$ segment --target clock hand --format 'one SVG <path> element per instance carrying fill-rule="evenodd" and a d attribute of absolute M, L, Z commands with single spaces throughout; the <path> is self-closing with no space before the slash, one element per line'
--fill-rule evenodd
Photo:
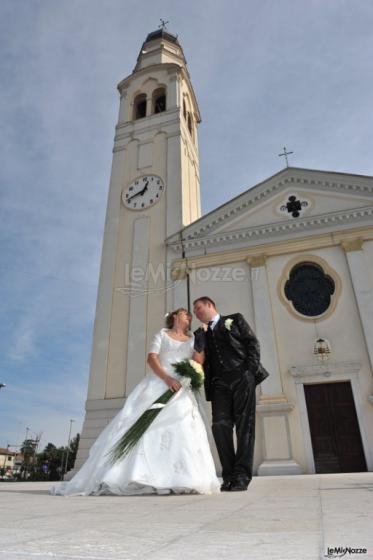
<path fill-rule="evenodd" d="M 140 193 L 142 197 L 147 190 L 148 190 L 148 186 L 149 182 L 147 182 L 141 192 Z"/>
<path fill-rule="evenodd" d="M 149 182 L 147 182 L 142 190 L 138 192 L 131 196 L 132 197 L 127 198 L 127 202 L 128 202 L 134 198 L 141 195 L 142 197 L 147 190 Z"/>
<path fill-rule="evenodd" d="M 136 193 L 135 194 L 128 198 L 127 197 L 127 202 L 128 202 L 134 198 L 140 195 L 141 193 L 141 191 L 140 191 Z"/>

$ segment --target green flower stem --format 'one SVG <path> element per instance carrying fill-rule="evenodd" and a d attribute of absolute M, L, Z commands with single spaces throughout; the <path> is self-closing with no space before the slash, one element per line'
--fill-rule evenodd
<path fill-rule="evenodd" d="M 147 409 L 127 431 L 113 448 L 109 451 L 110 461 L 113 464 L 123 459 L 133 449 L 147 429 L 151 424 L 159 413 L 161 412 L 162 408 L 156 409 Z M 153 404 L 167 404 L 174 394 L 173 390 L 169 389 L 159 397 Z"/>
<path fill-rule="evenodd" d="M 147 429 L 163 408 L 151 409 L 146 410 L 121 438 L 115 446 L 109 451 L 110 461 L 113 464 L 123 459 L 136 445 Z M 202 386 L 204 378 L 193 366 L 193 360 L 185 359 L 183 361 L 171 364 L 179 375 L 190 379 L 191 388 L 196 391 Z M 169 389 L 156 400 L 152 404 L 167 404 L 174 394 L 173 390 Z"/>

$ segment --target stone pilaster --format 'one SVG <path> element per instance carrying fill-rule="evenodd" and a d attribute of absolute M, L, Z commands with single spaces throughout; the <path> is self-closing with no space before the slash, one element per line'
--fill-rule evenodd
<path fill-rule="evenodd" d="M 341 244 L 345 252 L 354 291 L 360 316 L 363 331 L 370 362 L 372 373 L 373 371 L 373 291 L 363 249 L 363 243 L 362 239 L 353 239 L 355 240 L 343 241 Z"/>
<path fill-rule="evenodd" d="M 288 416 L 295 406 L 288 402 L 286 397 L 283 393 L 271 304 L 267 275 L 266 260 L 264 254 L 254 258 L 248 259 L 251 271 L 256 334 L 260 342 L 261 350 L 261 360 L 264 367 L 269 371 L 270 375 L 261 385 L 261 395 L 257 406 L 257 410 L 261 424 L 263 437 L 263 449 L 264 459 L 258 468 L 258 475 L 269 475 L 300 474 L 302 470 L 298 463 L 293 459 Z"/>

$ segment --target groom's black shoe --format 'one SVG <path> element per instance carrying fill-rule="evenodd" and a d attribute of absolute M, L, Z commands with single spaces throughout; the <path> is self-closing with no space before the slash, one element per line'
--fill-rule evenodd
<path fill-rule="evenodd" d="M 240 479 L 232 481 L 230 489 L 230 491 L 234 492 L 239 491 L 246 491 L 250 482 L 250 480 L 247 480 Z"/>
<path fill-rule="evenodd" d="M 223 483 L 220 488 L 221 491 L 231 491 L 232 482 L 229 480 L 225 480 L 227 481 L 223 481 Z"/>

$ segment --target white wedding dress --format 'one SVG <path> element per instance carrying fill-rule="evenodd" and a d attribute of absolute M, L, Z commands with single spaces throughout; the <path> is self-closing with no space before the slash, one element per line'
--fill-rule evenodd
<path fill-rule="evenodd" d="M 95 495 L 104 494 L 127 495 L 144 494 L 195 493 L 208 494 L 220 492 L 220 484 L 217 477 L 205 427 L 195 395 L 189 387 L 183 387 L 177 392 L 160 412 L 130 454 L 115 464 L 110 464 L 108 453 L 121 437 L 135 422 L 169 387 L 152 371 L 139 383 L 129 395 L 123 408 L 106 427 L 92 446 L 87 461 L 70 481 L 61 483 L 51 489 L 51 493 L 62 495 Z M 153 339 L 149 352 L 157 353 L 163 368 L 175 378 L 179 377 L 171 364 L 193 356 L 194 336 L 187 341 L 181 342 L 171 338 L 167 333 L 167 329 L 162 329 Z"/>

